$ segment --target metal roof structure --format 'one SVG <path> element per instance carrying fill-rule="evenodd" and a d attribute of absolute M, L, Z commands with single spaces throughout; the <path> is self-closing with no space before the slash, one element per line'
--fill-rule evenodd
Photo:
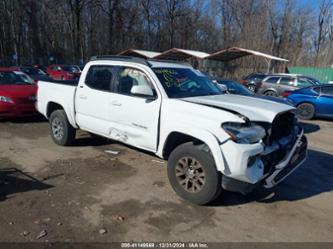
<path fill-rule="evenodd" d="M 282 58 L 274 56 L 260 52 L 252 50 L 236 47 L 232 47 L 227 49 L 221 50 L 210 55 L 204 59 L 208 59 L 220 61 L 228 61 L 240 58 L 245 56 L 252 55 L 265 58 L 265 59 L 269 61 L 274 60 L 284 62 L 288 62 L 289 60 Z"/>
<path fill-rule="evenodd" d="M 210 54 L 201 51 L 189 50 L 176 48 L 172 48 L 164 52 L 159 55 L 155 56 L 154 59 L 165 59 L 180 60 L 184 60 L 190 58 L 205 59 Z"/>
<path fill-rule="evenodd" d="M 146 50 L 132 49 L 128 49 L 124 51 L 123 51 L 117 54 L 119 55 L 123 55 L 139 57 L 147 59 L 150 59 L 155 57 L 161 54 L 160 52 L 150 51 Z"/>

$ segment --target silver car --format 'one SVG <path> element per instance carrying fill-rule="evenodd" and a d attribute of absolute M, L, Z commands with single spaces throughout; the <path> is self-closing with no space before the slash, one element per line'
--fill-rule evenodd
<path fill-rule="evenodd" d="M 265 95 L 272 96 L 282 96 L 282 94 L 286 91 L 292 91 L 299 88 L 315 85 L 319 85 L 321 83 L 319 82 L 314 80 L 310 77 L 299 75 L 271 75 L 263 79 L 262 83 L 258 91 L 258 93 Z"/>

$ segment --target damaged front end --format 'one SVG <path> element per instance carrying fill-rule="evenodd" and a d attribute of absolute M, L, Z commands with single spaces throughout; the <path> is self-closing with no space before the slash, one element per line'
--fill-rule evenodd
<path fill-rule="evenodd" d="M 274 119 L 270 129 L 270 134 L 268 134 L 264 141 L 265 145 L 265 149 L 261 156 L 261 159 L 264 165 L 264 175 L 266 176 L 264 180 L 264 187 L 269 188 L 274 186 L 280 182 L 305 161 L 307 154 L 307 140 L 304 134 L 303 128 L 298 123 L 293 112 L 287 112 L 279 115 Z"/>
<path fill-rule="evenodd" d="M 230 172 L 223 175 L 222 184 L 223 188 L 231 191 L 240 192 L 244 194 L 250 192 L 255 188 L 262 185 L 266 188 L 271 188 L 280 182 L 305 161 L 307 153 L 307 140 L 302 129 L 296 120 L 295 115 L 291 110 L 280 114 L 276 116 L 272 123 L 254 122 L 253 123 L 264 128 L 266 132 L 260 143 L 244 145 L 231 142 L 221 146 L 222 151 L 227 151 L 232 147 L 238 151 L 238 156 L 235 162 L 230 161 L 231 157 L 225 156 L 226 163 L 230 165 L 234 165 L 234 172 Z"/>

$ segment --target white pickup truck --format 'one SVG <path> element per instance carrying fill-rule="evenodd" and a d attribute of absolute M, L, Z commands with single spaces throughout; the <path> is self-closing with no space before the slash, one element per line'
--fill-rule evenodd
<path fill-rule="evenodd" d="M 197 204 L 205 204 L 212 201 L 220 194 L 222 189 L 244 193 L 248 193 L 259 185 L 269 188 L 277 184 L 305 161 L 307 150 L 307 141 L 295 117 L 294 110 L 291 106 L 257 98 L 230 94 L 222 94 L 218 87 L 203 74 L 189 66 L 181 63 L 152 60 L 147 61 L 139 58 L 119 56 L 94 57 L 85 67 L 78 83 L 72 85 L 58 82 L 38 82 L 37 108 L 50 122 L 51 135 L 55 143 L 63 146 L 72 144 L 75 138 L 76 130 L 81 129 L 154 153 L 159 157 L 168 161 L 167 171 L 169 180 L 176 193 L 183 198 Z"/>

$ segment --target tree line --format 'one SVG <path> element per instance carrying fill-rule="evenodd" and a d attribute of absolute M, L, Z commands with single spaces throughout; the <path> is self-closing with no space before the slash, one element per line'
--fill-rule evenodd
<path fill-rule="evenodd" d="M 307 5 L 301 5 L 299 1 L 293 0 L 56 0 L 0 0 L 0 65 L 25 64 L 48 64 L 52 62 L 63 63 L 80 63 L 87 60 L 93 55 L 117 53 L 128 48 L 134 48 L 158 51 L 163 51 L 174 47 L 204 51 L 209 53 L 232 46 L 237 46 L 265 52 L 277 56 L 289 59 L 291 65 L 314 66 L 331 66 L 333 62 L 333 0 L 313 1 L 313 6 Z"/>

